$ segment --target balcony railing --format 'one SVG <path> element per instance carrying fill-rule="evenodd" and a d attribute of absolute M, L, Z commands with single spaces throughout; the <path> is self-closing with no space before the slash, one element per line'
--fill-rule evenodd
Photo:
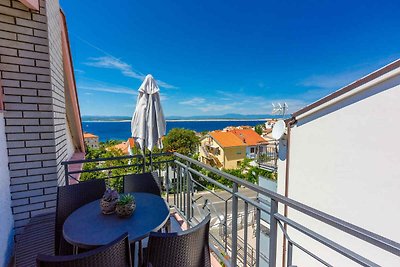
<path fill-rule="evenodd" d="M 178 153 L 163 153 L 145 157 L 139 155 L 102 159 L 64 162 L 66 181 L 73 181 L 78 174 L 84 179 L 85 173 L 94 173 L 99 177 L 111 181 L 121 179 L 123 173 L 115 174 L 116 170 L 124 170 L 123 174 L 148 171 L 156 171 L 161 179 L 166 200 L 185 221 L 189 225 L 196 225 L 206 214 L 210 213 L 212 217 L 210 233 L 210 247 L 214 255 L 224 266 L 258 266 L 262 265 L 277 266 L 278 232 L 284 233 L 287 249 L 285 256 L 287 266 L 293 266 L 293 252 L 295 248 L 300 252 L 305 253 L 321 264 L 327 266 L 332 266 L 328 259 L 324 259 L 292 238 L 288 231 L 289 228 L 305 235 L 322 245 L 334 251 L 363 266 L 378 266 L 378 264 L 354 251 L 354 248 L 347 248 L 323 235 L 308 228 L 304 223 L 293 220 L 277 211 L 279 207 L 286 206 L 323 224 L 327 225 L 352 236 L 396 256 L 400 256 L 400 244 L 291 199 L 226 173 Z M 72 164 L 95 164 L 100 167 L 88 168 L 78 171 L 69 171 Z M 259 242 L 267 242 L 269 249 L 262 249 Z"/>
<path fill-rule="evenodd" d="M 272 171 L 276 171 L 277 169 L 278 152 L 276 144 L 271 144 L 266 147 L 266 151 L 262 153 L 258 153 L 257 158 L 257 162 L 260 168 L 261 168 Z"/>

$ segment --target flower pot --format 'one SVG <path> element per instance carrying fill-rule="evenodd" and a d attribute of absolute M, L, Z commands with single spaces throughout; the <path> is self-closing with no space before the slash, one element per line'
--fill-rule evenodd
<path fill-rule="evenodd" d="M 134 202 L 123 205 L 117 204 L 115 209 L 116 213 L 119 217 L 130 217 L 133 213 L 136 207 L 136 203 Z"/>
<path fill-rule="evenodd" d="M 102 213 L 106 215 L 111 214 L 113 214 L 115 212 L 116 204 L 118 200 L 118 199 L 111 201 L 106 201 L 103 199 L 101 199 L 100 204 L 101 209 Z"/>

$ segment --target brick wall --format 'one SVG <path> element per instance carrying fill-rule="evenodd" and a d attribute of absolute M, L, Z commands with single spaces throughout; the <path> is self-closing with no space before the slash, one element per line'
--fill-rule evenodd
<path fill-rule="evenodd" d="M 57 173 L 59 185 L 65 185 L 64 173 L 64 169 L 60 162 L 67 160 L 68 155 L 67 150 L 66 125 L 65 96 L 64 87 L 64 80 L 63 57 L 62 53 L 61 24 L 59 0 L 53 0 L 51 1 L 46 1 L 46 5 L 48 22 L 48 29 L 50 65 L 52 90 L 54 129 L 54 136 L 56 144 L 55 148 Z"/>
<path fill-rule="evenodd" d="M 40 11 L 31 11 L 19 2 L 11 0 L 0 0 L 0 69 L 4 95 L 5 125 L 9 163 L 11 186 L 12 209 L 14 216 L 14 225 L 17 235 L 30 217 L 41 213 L 55 210 L 56 187 L 62 176 L 58 163 L 65 158 L 65 125 L 65 106 L 64 99 L 62 57 L 60 40 L 59 4 L 57 0 L 40 1 Z M 49 42 L 51 48 L 49 52 Z"/>

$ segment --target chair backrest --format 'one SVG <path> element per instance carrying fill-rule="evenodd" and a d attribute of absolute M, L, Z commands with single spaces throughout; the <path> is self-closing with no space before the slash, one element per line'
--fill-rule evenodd
<path fill-rule="evenodd" d="M 161 188 L 159 179 L 157 173 L 144 173 L 142 174 L 138 174 L 128 175 L 124 176 L 124 193 L 137 192 L 142 192 L 154 194 L 160 196 L 161 196 Z"/>
<path fill-rule="evenodd" d="M 57 198 L 56 218 L 55 237 L 55 255 L 67 255 L 72 254 L 72 247 L 64 239 L 62 233 L 62 228 L 65 221 L 68 216 L 74 211 L 84 205 L 95 200 L 100 199 L 103 195 L 106 189 L 105 181 L 102 179 L 96 179 L 72 185 L 58 187 Z"/>
<path fill-rule="evenodd" d="M 93 267 L 101 266 L 104 267 L 129 266 L 132 266 L 132 261 L 130 251 L 130 246 L 129 242 L 128 233 L 126 233 L 114 241 L 104 246 L 82 253 L 76 255 L 62 256 L 38 255 L 36 261 L 38 267 Z"/>
<path fill-rule="evenodd" d="M 210 215 L 208 215 L 201 223 L 192 228 L 180 233 L 164 233 L 152 232 L 149 237 L 147 253 L 146 266 L 158 267 L 181 266 L 194 267 L 203 266 L 207 267 L 211 266 L 210 258 L 209 239 L 209 233 Z"/>

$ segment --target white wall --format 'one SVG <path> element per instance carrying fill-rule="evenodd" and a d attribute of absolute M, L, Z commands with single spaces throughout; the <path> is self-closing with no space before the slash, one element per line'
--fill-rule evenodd
<path fill-rule="evenodd" d="M 298 120 L 297 125 L 291 131 L 289 191 L 289 197 L 391 239 L 400 242 L 400 96 L 400 74 L 392 78 L 304 118 Z M 384 252 L 356 239 L 296 213 L 289 209 L 289 217 L 301 223 L 305 223 L 314 230 L 360 253 L 366 257 L 384 266 L 400 266 L 400 258 Z M 292 238 L 335 266 L 353 266 L 347 260 L 328 249 L 322 248 L 308 238 L 291 231 Z M 318 265 L 309 257 L 295 252 L 293 264 L 300 266 Z M 281 160 L 278 166 L 278 192 L 283 194 L 285 189 L 284 179 L 285 175 L 284 169 L 285 165 Z"/>
<path fill-rule="evenodd" d="M 9 261 L 12 252 L 13 244 L 13 218 L 11 208 L 10 179 L 8 165 L 7 147 L 6 140 L 5 130 L 4 125 L 4 115 L 0 111 L 0 266 L 5 266 Z"/>
<path fill-rule="evenodd" d="M 67 119 L 66 120 L 66 134 L 67 152 L 67 160 L 71 159 L 71 158 L 75 152 L 75 147 L 72 136 L 70 126 L 69 128 L 69 123 Z"/>

